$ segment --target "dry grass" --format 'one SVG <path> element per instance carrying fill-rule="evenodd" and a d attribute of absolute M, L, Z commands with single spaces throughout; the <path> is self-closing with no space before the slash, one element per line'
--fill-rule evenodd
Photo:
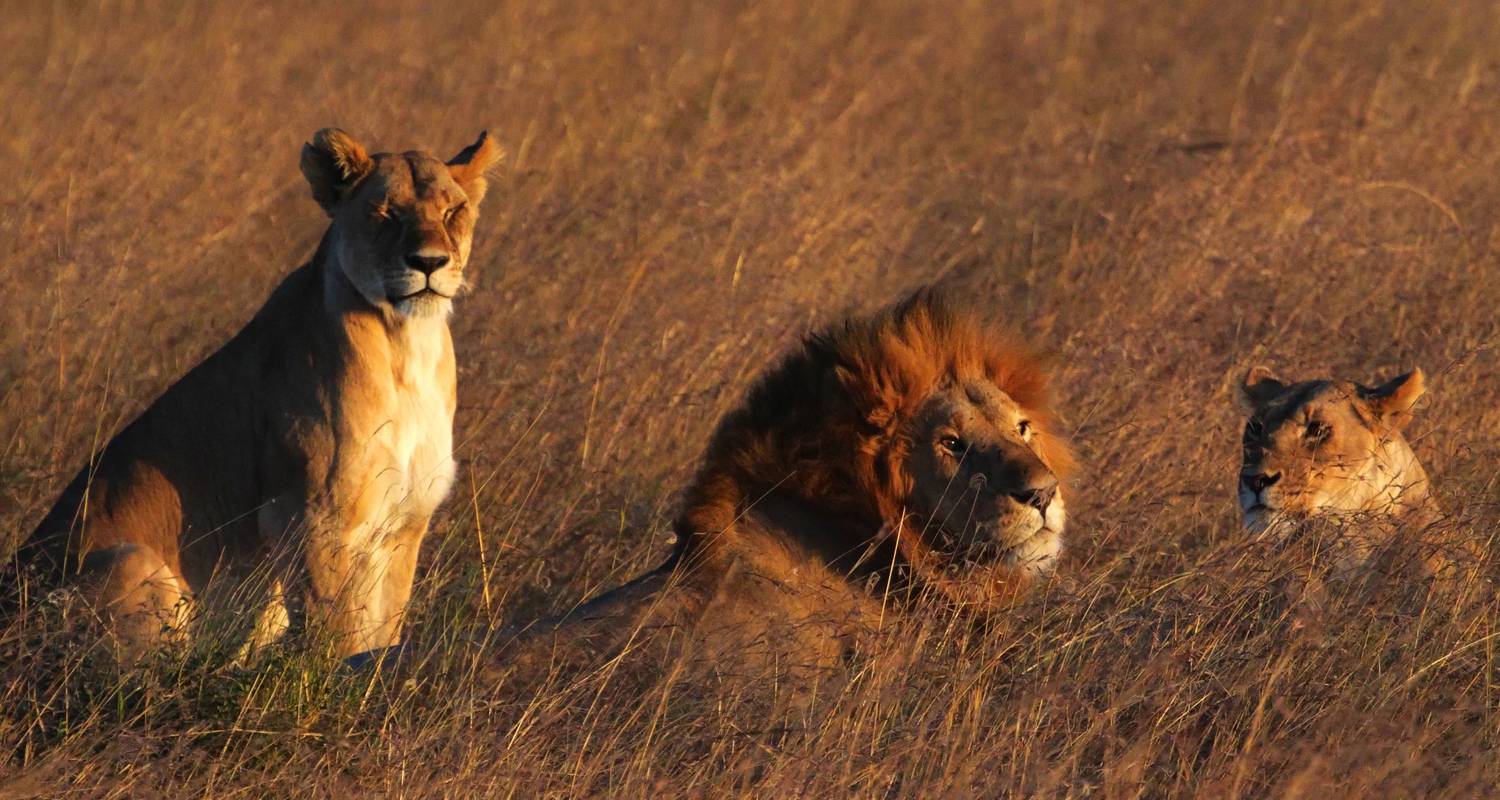
<path fill-rule="evenodd" d="M 1490 4 L 1127 2 L 770 3 L 530 3 L 308 8 L 287 2 L 242 9 L 160 3 L 13 4 L 0 14 L 0 237 L 8 323 L 0 331 L 0 526 L 21 536 L 92 448 L 246 320 L 277 280 L 309 254 L 323 223 L 296 171 L 296 148 L 316 128 L 336 123 L 388 147 L 455 150 L 488 125 L 513 154 L 498 172 L 476 247 L 477 286 L 454 320 L 460 359 L 460 486 L 436 526 L 413 613 L 425 678 L 396 687 L 290 652 L 251 672 L 226 671 L 201 652 L 118 676 L 61 633 L 11 629 L 0 644 L 0 739 L 14 753 L 0 774 L 6 796 L 275 795 L 723 796 L 1170 795 L 1311 797 L 1485 793 L 1500 784 L 1500 689 L 1493 608 L 1453 615 L 1442 601 L 1371 593 L 1297 629 L 1261 566 L 1247 559 L 1231 496 L 1240 422 L 1225 381 L 1252 362 L 1369 380 L 1418 363 L 1434 378 L 1413 432 L 1456 522 L 1487 541 L 1500 527 L 1500 384 L 1497 380 L 1500 184 L 1500 18 Z M 563 608 L 658 562 L 674 502 L 712 425 L 764 363 L 810 325 L 934 280 L 949 283 L 1058 351 L 1062 402 L 1087 467 L 1075 485 L 1068 573 L 1003 633 L 975 634 L 950 620 L 910 626 L 896 652 L 871 654 L 805 704 L 783 702 L 780 688 L 602 672 L 481 693 L 468 668 L 487 654 L 464 641 Z"/>

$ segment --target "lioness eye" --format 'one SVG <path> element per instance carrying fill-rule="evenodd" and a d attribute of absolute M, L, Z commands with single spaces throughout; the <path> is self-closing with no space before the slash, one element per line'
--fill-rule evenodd
<path fill-rule="evenodd" d="M 399 227 L 400 221 L 398 213 L 393 209 L 387 206 L 381 206 L 376 208 L 373 215 L 376 222 L 384 226 L 392 228 Z"/>
<path fill-rule="evenodd" d="M 445 225 L 452 225 L 460 212 L 466 207 L 466 203 L 461 203 L 458 205 L 453 207 L 447 211 L 445 218 Z"/>
<path fill-rule="evenodd" d="M 1019 435 L 1026 438 L 1031 432 L 1031 424 L 1029 420 L 1023 420 L 1018 423 L 1017 428 Z"/>
<path fill-rule="evenodd" d="M 1317 420 L 1312 420 L 1308 422 L 1305 433 L 1306 438 L 1312 441 L 1321 441 L 1327 438 L 1331 432 L 1331 428 L 1327 424 Z"/>

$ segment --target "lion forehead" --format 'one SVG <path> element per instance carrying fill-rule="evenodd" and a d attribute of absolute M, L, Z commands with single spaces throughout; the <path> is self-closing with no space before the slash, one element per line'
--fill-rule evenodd
<path fill-rule="evenodd" d="M 925 398 L 914 421 L 921 427 L 951 425 L 965 432 L 981 432 L 1012 428 L 1018 420 L 1027 416 L 1027 410 L 992 382 L 984 378 L 973 378 L 938 387 Z"/>
<path fill-rule="evenodd" d="M 408 152 L 403 155 L 413 184 L 418 195 L 424 197 L 456 194 L 461 191 L 446 164 L 431 155 L 421 152 Z"/>
<path fill-rule="evenodd" d="M 400 154 L 378 153 L 374 158 L 375 166 L 368 177 L 362 181 L 359 191 L 367 204 L 376 205 L 382 204 L 404 207 L 432 204 L 446 208 L 465 199 L 465 194 L 445 164 L 429 154 L 414 151 Z"/>
<path fill-rule="evenodd" d="M 1251 416 L 1246 425 L 1246 442 L 1272 452 L 1289 447 L 1298 438 L 1281 434 L 1289 428 L 1300 427 L 1311 422 L 1329 423 L 1340 438 L 1358 437 L 1365 433 L 1375 435 L 1374 423 L 1369 414 L 1362 409 L 1352 384 L 1329 381 L 1317 381 L 1292 386 L 1280 399 L 1269 404 Z"/>
<path fill-rule="evenodd" d="M 959 386 L 963 398 L 972 407 L 992 415 L 999 413 L 1014 415 L 1022 412 L 1022 406 L 1000 387 L 986 377 L 977 377 L 964 380 Z"/>

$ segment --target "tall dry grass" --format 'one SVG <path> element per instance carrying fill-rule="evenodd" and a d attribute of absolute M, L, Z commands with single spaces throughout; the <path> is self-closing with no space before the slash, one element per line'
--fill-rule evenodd
<path fill-rule="evenodd" d="M 207 650 L 167 656 L 149 669 L 119 673 L 66 624 L 10 629 L 0 639 L 0 739 L 10 751 L 0 793 L 18 796 L 264 795 L 755 796 L 1456 796 L 1494 792 L 1500 719 L 1493 605 L 1464 612 L 1382 581 L 1309 623 L 1278 599 L 1276 579 L 1299 565 L 1258 561 L 1238 527 L 1232 495 L 1240 424 L 1226 381 L 1250 363 L 1369 380 L 1420 363 L 1433 378 L 1412 433 L 1455 523 L 1488 544 L 1500 523 L 1499 230 L 1500 18 L 1489 3 L 816 2 L 478 3 L 228 7 L 161 3 L 16 3 L 0 11 L 0 238 L 8 323 L 0 329 L 0 524 L 22 536 L 89 451 L 246 320 L 277 281 L 309 253 L 324 223 L 295 170 L 296 149 L 314 129 L 336 123 L 387 147 L 454 150 L 489 126 L 512 154 L 497 174 L 476 245 L 477 286 L 454 318 L 460 359 L 459 480 L 425 556 L 411 623 L 420 671 L 409 681 L 338 669 L 312 654 L 286 650 L 253 670 L 229 670 Z M 1071 549 L 1061 577 L 999 633 L 943 617 L 912 622 L 885 651 L 865 653 L 803 703 L 775 683 L 606 670 L 481 687 L 487 631 L 559 611 L 654 564 L 666 553 L 672 504 L 713 424 L 764 364 L 808 327 L 942 281 L 1056 351 L 1062 403 L 1087 466 L 1071 491 Z"/>

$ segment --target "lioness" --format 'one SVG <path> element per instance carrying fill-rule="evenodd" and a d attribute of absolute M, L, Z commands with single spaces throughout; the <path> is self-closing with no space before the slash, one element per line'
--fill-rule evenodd
<path fill-rule="evenodd" d="M 1337 533 L 1335 573 L 1343 575 L 1366 563 L 1378 551 L 1394 543 L 1392 537 L 1401 529 L 1419 533 L 1434 524 L 1441 516 L 1426 473 L 1402 433 L 1427 383 L 1420 368 L 1372 388 L 1341 380 L 1282 381 L 1262 366 L 1247 372 L 1238 389 L 1238 399 L 1249 416 L 1243 435 L 1243 460 L 1238 483 L 1238 498 L 1245 525 L 1254 533 L 1284 539 L 1298 528 L 1298 522 L 1310 520 L 1332 524 Z M 1451 547 L 1430 548 L 1422 565 L 1427 572 L 1446 572 L 1455 553 Z"/>
<path fill-rule="evenodd" d="M 852 637 L 884 615 L 900 614 L 910 593 L 924 589 L 971 610 L 1002 609 L 1056 566 L 1062 544 L 1066 510 L 1059 481 L 1075 462 L 1047 404 L 1047 373 L 1027 348 L 923 291 L 874 316 L 853 319 L 807 338 L 799 349 L 762 376 L 739 407 L 721 421 L 676 521 L 676 548 L 665 565 L 538 628 L 558 646 L 591 658 L 617 651 L 644 629 L 670 627 L 700 652 L 721 654 L 738 663 L 766 656 L 823 665 L 839 656 Z"/>
<path fill-rule="evenodd" d="M 485 134 L 446 163 L 423 151 L 371 154 L 343 130 L 324 129 L 302 148 L 301 169 L 331 223 L 311 261 L 289 275 L 241 331 L 171 387 L 101 450 L 77 476 L 17 555 L 19 563 L 54 581 L 82 571 L 111 627 L 130 650 L 138 652 L 167 637 L 179 639 L 196 606 L 230 607 L 254 620 L 247 651 L 279 637 L 290 624 L 289 602 L 305 601 L 310 620 L 330 632 L 337 653 L 348 655 L 390 645 L 398 640 L 421 540 L 453 480 L 452 423 L 455 407 L 455 365 L 448 320 L 453 298 L 464 288 L 474 226 L 486 188 L 485 171 L 501 158 L 501 149 Z"/>

